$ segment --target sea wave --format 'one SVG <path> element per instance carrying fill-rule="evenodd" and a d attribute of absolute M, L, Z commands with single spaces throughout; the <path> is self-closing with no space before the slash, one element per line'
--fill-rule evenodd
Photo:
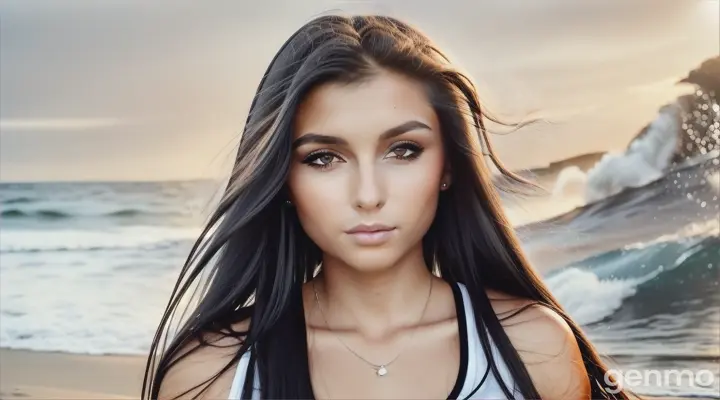
<path fill-rule="evenodd" d="M 624 247 L 624 250 L 642 249 L 654 245 L 663 243 L 680 242 L 691 240 L 695 238 L 716 236 L 720 235 L 720 221 L 716 219 L 712 219 L 701 222 L 690 223 L 673 234 L 662 235 L 652 240 L 630 244 Z"/>
<path fill-rule="evenodd" d="M 36 199 L 28 197 L 22 196 L 18 197 L 15 197 L 7 199 L 2 201 L 2 204 L 22 204 L 31 203 L 35 201 L 36 201 Z"/>
<path fill-rule="evenodd" d="M 130 226 L 99 230 L 66 229 L 48 230 L 0 230 L 0 253 L 45 252 L 116 250 L 127 249 L 153 249 L 196 239 L 200 232 L 198 228 L 165 227 L 145 226 Z"/>
<path fill-rule="evenodd" d="M 594 256 L 576 263 L 549 275 L 545 280 L 551 291 L 572 316 L 583 326 L 606 320 L 622 308 L 629 310 L 634 309 L 630 303 L 636 302 L 644 304 L 656 302 L 658 293 L 670 293 L 674 290 L 688 290 L 682 286 L 703 279 L 709 284 L 715 284 L 717 280 L 716 272 L 720 265 L 717 260 L 720 255 L 720 241 L 717 221 L 710 221 L 703 225 L 691 225 L 680 230 L 677 235 L 668 235 L 646 243 L 642 243 Z M 706 292 L 696 291 L 698 296 L 703 296 Z"/>
<path fill-rule="evenodd" d="M 71 215 L 61 211 L 57 210 L 47 210 L 39 209 L 41 210 L 28 211 L 20 209 L 15 208 L 13 209 L 3 210 L 0 214 L 0 218 L 7 219 L 31 218 L 40 219 L 57 219 L 70 218 Z"/>
<path fill-rule="evenodd" d="M 152 212 L 145 210 L 133 208 L 127 208 L 95 213 L 73 213 L 57 209 L 34 209 L 10 208 L 0 212 L 0 218 L 17 220 L 26 219 L 46 220 L 53 219 L 84 218 L 90 217 L 101 218 L 134 218 L 142 216 L 168 217 L 180 215 L 178 213 L 166 212 Z"/>
<path fill-rule="evenodd" d="M 720 108 L 715 97 L 699 91 L 689 100 L 686 96 L 660 108 L 656 118 L 635 137 L 624 151 L 607 152 L 592 168 L 584 172 L 576 166 L 569 166 L 559 172 L 553 190 L 553 195 L 557 197 L 579 195 L 588 204 L 603 200 L 629 189 L 642 187 L 658 180 L 677 169 L 692 164 L 718 158 L 720 154 Z M 688 108 L 687 103 L 691 103 L 696 109 Z"/>
<path fill-rule="evenodd" d="M 677 116 L 681 111 L 678 105 L 673 105 L 662 108 L 657 118 L 652 123 L 647 133 L 643 136 L 634 140 L 626 151 L 619 153 L 608 153 L 591 169 L 587 173 L 587 183 L 586 198 L 588 202 L 593 202 L 618 193 L 627 188 L 643 186 L 662 177 L 669 166 L 678 144 L 678 131 L 680 131 L 680 120 Z"/>
<path fill-rule="evenodd" d="M 573 209 L 549 218 L 523 225 L 519 229 L 533 229 L 540 226 L 586 223 L 588 219 L 609 218 L 620 215 L 628 215 L 637 213 L 641 210 L 678 199 L 685 201 L 689 200 L 702 208 L 711 207 L 718 209 L 718 187 L 720 187 L 720 161 L 717 157 L 720 152 L 715 152 L 692 160 L 686 164 L 675 168 L 659 178 L 651 181 L 643 186 L 635 187 L 630 187 L 592 202 L 586 203 Z M 570 175 L 583 173 L 575 170 Z M 561 175 L 559 179 L 565 180 L 570 179 Z"/>

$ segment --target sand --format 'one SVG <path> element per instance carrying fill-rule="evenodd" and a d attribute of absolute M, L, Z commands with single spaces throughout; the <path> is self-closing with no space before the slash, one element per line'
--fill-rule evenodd
<path fill-rule="evenodd" d="M 42 399 L 139 399 L 146 358 L 133 356 L 92 356 L 45 352 L 40 352 L 0 349 L 0 400 L 13 399 L 21 400 Z"/>
<path fill-rule="evenodd" d="M 0 400 L 9 400 L 62 399 L 66 400 L 139 399 L 146 358 L 137 356 L 100 356 L 76 355 L 61 353 L 0 349 Z M 679 398 L 662 398 L 666 400 L 679 400 Z"/>

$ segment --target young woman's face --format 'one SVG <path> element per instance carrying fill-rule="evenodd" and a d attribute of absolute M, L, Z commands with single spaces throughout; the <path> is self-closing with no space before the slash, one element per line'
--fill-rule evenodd
<path fill-rule="evenodd" d="M 434 218 L 439 194 L 450 183 L 445 168 L 444 150 L 438 120 L 422 86 L 409 78 L 383 71 L 369 80 L 356 84 L 328 84 L 318 87 L 308 95 L 299 109 L 294 128 L 293 160 L 288 182 L 291 198 L 305 232 L 324 252 L 326 260 L 334 258 L 358 270 L 373 270 L 390 266 L 421 246 L 421 241 Z"/>

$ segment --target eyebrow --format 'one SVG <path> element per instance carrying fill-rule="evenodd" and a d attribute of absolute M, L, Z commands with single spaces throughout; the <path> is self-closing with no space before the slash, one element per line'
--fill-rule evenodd
<path fill-rule="evenodd" d="M 314 133 L 307 133 L 294 141 L 292 145 L 293 149 L 306 144 L 312 143 L 330 145 L 348 145 L 347 141 L 339 137 Z M 381 134 L 380 139 L 383 140 L 387 140 L 410 131 L 421 129 L 430 130 L 432 129 L 426 124 L 416 120 L 411 120 L 389 129 L 388 129 Z"/>

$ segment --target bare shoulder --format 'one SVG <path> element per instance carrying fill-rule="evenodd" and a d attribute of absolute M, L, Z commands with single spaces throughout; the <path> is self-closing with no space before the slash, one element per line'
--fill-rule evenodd
<path fill-rule="evenodd" d="M 576 338 L 569 325 L 558 313 L 547 307 L 525 299 L 514 298 L 498 292 L 487 291 L 493 306 L 510 340 L 520 355 L 531 377 L 536 388 L 543 399 L 590 399 L 590 384 Z"/>
<path fill-rule="evenodd" d="M 203 393 L 198 398 L 211 399 L 228 399 L 236 368 L 230 368 L 209 385 L 207 383 L 231 361 L 241 346 L 241 340 L 233 337 L 216 334 L 205 336 L 205 340 L 213 345 L 201 345 L 198 339 L 190 342 L 182 348 L 176 358 L 177 362 L 170 367 L 161 384 L 159 393 L 158 400 L 167 400 L 176 399 L 180 400 L 197 398 L 198 394 Z M 246 330 L 249 322 L 242 322 L 232 326 L 236 330 Z"/>

